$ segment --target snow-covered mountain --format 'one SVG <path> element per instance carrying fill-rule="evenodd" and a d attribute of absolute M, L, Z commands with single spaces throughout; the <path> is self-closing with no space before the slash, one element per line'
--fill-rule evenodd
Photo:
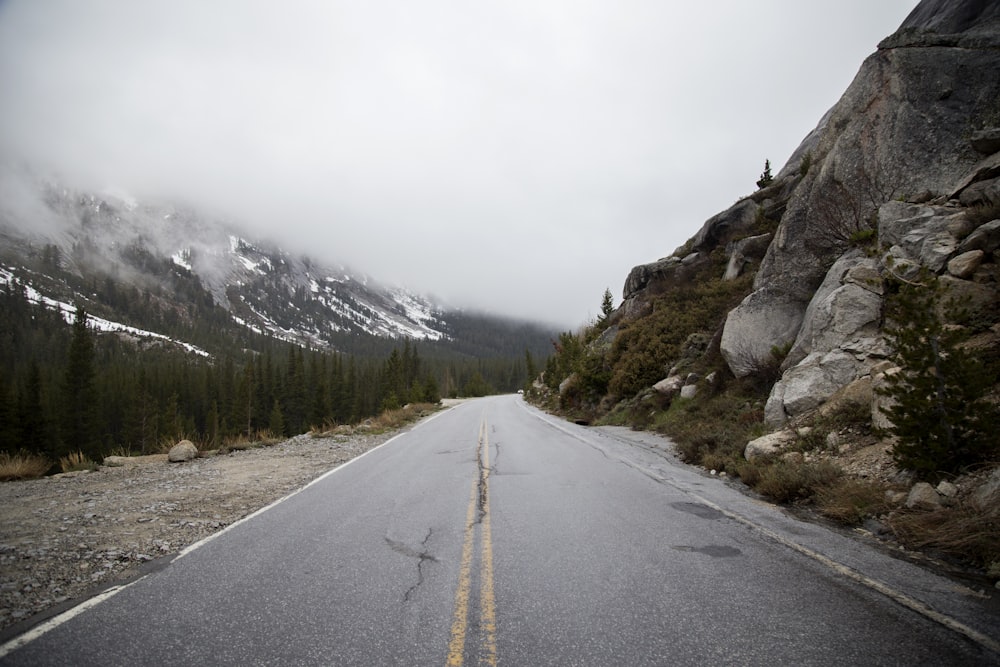
<path fill-rule="evenodd" d="M 313 258 L 290 253 L 270 242 L 252 238 L 232 223 L 190 208 L 136 201 L 128 196 L 80 191 L 9 168 L 0 172 L 0 259 L 6 280 L 24 282 L 40 299 L 65 304 L 83 301 L 89 311 L 118 316 L 114 311 L 139 311 L 128 299 L 155 300 L 161 313 L 194 320 L 196 309 L 221 307 L 237 326 L 313 347 L 336 349 L 346 336 L 367 335 L 437 341 L 448 337 L 444 310 L 426 298 L 397 287 L 385 286 L 342 265 L 325 264 Z"/>

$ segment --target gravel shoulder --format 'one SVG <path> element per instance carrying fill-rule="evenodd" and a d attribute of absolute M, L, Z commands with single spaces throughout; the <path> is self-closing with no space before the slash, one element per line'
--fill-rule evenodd
<path fill-rule="evenodd" d="M 0 484 L 0 629 L 5 636 L 33 624 L 37 616 L 138 575 L 141 566 L 177 552 L 281 498 L 328 471 L 387 441 L 396 433 L 356 434 L 326 437 L 298 436 L 273 446 L 245 450 L 170 464 L 164 455 L 131 458 L 121 466 L 102 466 L 98 470 Z"/>

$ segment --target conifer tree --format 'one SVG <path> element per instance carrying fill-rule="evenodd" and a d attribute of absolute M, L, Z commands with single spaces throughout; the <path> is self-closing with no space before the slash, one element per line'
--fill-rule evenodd
<path fill-rule="evenodd" d="M 598 319 L 598 323 L 605 323 L 614 311 L 614 300 L 610 288 L 606 288 L 604 292 L 601 307 L 601 314 Z"/>
<path fill-rule="evenodd" d="M 771 168 L 769 159 L 765 160 L 764 170 L 756 184 L 759 189 L 765 188 L 773 182 L 773 177 L 771 173 Z"/>
<path fill-rule="evenodd" d="M 287 436 L 285 419 L 282 413 L 280 402 L 275 398 L 270 414 L 268 428 L 273 435 L 278 436 Z"/>
<path fill-rule="evenodd" d="M 59 455 L 64 455 L 78 450 L 93 458 L 98 457 L 100 445 L 96 415 L 97 403 L 97 394 L 95 386 L 94 353 L 94 344 L 87 320 L 87 314 L 82 306 L 78 306 L 75 315 L 63 385 L 61 411 L 62 440 Z"/>
<path fill-rule="evenodd" d="M 889 303 L 888 315 L 891 323 L 885 327 L 886 336 L 895 351 L 894 358 L 902 372 L 886 376 L 886 386 L 878 392 L 892 399 L 890 406 L 882 410 L 893 424 L 884 434 L 897 438 L 892 454 L 900 466 L 927 477 L 943 472 L 957 472 L 965 466 L 986 460 L 999 452 L 995 429 L 999 423 L 997 408 L 983 397 L 995 379 L 962 345 L 969 335 L 964 328 L 945 324 L 939 316 L 942 292 L 936 280 L 929 278 L 926 284 L 903 283 Z"/>

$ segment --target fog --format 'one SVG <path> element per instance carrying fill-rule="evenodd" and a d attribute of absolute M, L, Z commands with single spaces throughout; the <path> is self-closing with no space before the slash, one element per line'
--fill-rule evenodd
<path fill-rule="evenodd" d="M 471 3 L 448 0 L 332 2 L 9 0 L 0 6 L 0 152 L 52 171 L 78 187 L 195 204 L 288 247 L 458 305 L 576 327 L 598 313 L 605 287 L 618 299 L 630 267 L 669 255 L 698 230 L 703 221 L 752 191 L 767 158 L 777 170 L 849 84 L 862 62 L 915 6 L 914 0 L 850 0 L 833 4 L 774 0 L 682 3 L 653 0 Z"/>

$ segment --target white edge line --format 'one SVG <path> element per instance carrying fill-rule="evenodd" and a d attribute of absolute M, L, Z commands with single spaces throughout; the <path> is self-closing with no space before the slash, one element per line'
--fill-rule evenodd
<path fill-rule="evenodd" d="M 645 470 L 645 474 L 651 475 L 709 507 L 736 521 L 745 525 L 778 543 L 812 559 L 832 570 L 836 573 L 881 594 L 899 604 L 930 620 L 939 624 L 1000 655 L 1000 642 L 945 614 L 937 611 L 925 603 L 902 592 L 879 580 L 869 577 L 850 567 L 784 537 L 779 534 L 740 515 L 727 510 L 695 493 L 651 471 Z M 576 439 L 582 440 L 578 434 L 547 418 L 544 413 L 537 412 L 533 415 L 540 420 Z"/>
<path fill-rule="evenodd" d="M 127 584 L 112 587 L 82 602 L 68 610 L 44 622 L 0 646 L 0 659 L 37 639 L 43 635 L 149 576 L 148 573 Z M 451 406 L 419 422 L 407 431 L 399 433 L 377 446 L 353 458 L 330 470 L 303 486 L 262 508 L 246 516 L 222 529 L 183 549 L 170 561 L 169 565 L 188 554 L 239 525 L 259 515 L 298 494 L 367 455 L 381 448 L 450 410 Z"/>

